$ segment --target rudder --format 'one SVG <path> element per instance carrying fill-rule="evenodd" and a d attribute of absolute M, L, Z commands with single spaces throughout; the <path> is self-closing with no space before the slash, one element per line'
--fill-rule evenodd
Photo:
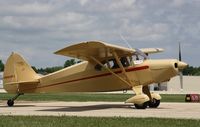
<path fill-rule="evenodd" d="M 8 59 L 5 65 L 4 72 L 3 80 L 4 88 L 5 90 L 10 91 L 17 91 L 18 86 L 17 82 L 23 82 L 34 81 L 38 79 L 39 77 L 31 67 L 20 55 L 16 53 L 12 53 Z M 7 84 L 12 84 L 13 82 L 13 85 L 9 85 Z M 17 85 L 14 85 L 15 84 Z"/>

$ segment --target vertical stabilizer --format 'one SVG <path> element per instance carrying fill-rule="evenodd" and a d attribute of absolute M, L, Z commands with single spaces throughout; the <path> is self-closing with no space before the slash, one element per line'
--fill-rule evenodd
<path fill-rule="evenodd" d="M 5 65 L 3 80 L 4 88 L 8 91 L 10 91 L 6 89 L 12 89 L 12 92 L 15 89 L 17 89 L 19 84 L 17 83 L 24 82 L 29 82 L 36 81 L 39 77 L 31 67 L 20 55 L 16 53 L 12 53 L 8 59 Z"/>

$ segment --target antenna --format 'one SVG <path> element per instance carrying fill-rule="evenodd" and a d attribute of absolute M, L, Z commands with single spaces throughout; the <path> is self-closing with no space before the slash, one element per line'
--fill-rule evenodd
<path fill-rule="evenodd" d="M 120 35 L 121 39 L 125 42 L 130 49 L 133 49 L 131 45 L 129 43 L 120 32 Z"/>
<path fill-rule="evenodd" d="M 143 56 L 145 58 L 143 59 L 148 59 L 148 56 L 143 52 L 139 49 L 135 48 L 136 54 L 139 55 Z M 133 50 L 132 46 L 130 45 L 128 41 L 124 38 L 124 37 L 120 32 L 120 36 L 122 40 L 126 43 L 129 48 Z"/>

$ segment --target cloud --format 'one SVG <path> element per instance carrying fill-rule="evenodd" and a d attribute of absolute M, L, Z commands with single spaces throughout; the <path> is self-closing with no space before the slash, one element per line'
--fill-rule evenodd
<path fill-rule="evenodd" d="M 186 3 L 186 1 L 182 0 L 172 0 L 174 1 L 170 4 L 175 7 L 180 7 Z"/>
<path fill-rule="evenodd" d="M 83 6 L 88 3 L 88 0 L 80 0 L 80 4 Z"/>
<path fill-rule="evenodd" d="M 132 46 L 137 48 L 148 47 L 161 47 L 166 49 L 166 52 L 156 56 L 158 57 L 165 58 L 177 58 L 177 53 L 178 41 L 182 42 L 183 52 L 185 51 L 183 58 L 185 61 L 192 65 L 199 66 L 200 61 L 190 56 L 196 56 L 198 52 L 200 37 L 199 38 L 200 30 L 199 14 L 200 2 L 197 0 L 168 0 L 151 1 L 141 0 L 111 0 L 107 1 L 91 0 L 62 0 L 58 1 L 50 0 L 15 0 L 11 1 L 0 1 L 0 58 L 5 62 L 7 57 L 12 51 L 16 51 L 22 53 L 32 65 L 39 67 L 62 65 L 67 58 L 59 56 L 54 56 L 53 52 L 59 49 L 79 41 L 96 40 L 100 40 L 119 45 L 126 46 L 119 34 L 123 35 Z"/>

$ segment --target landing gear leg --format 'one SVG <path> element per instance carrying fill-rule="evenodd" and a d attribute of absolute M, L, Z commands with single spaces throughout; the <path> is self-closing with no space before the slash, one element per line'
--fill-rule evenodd
<path fill-rule="evenodd" d="M 18 93 L 17 95 L 10 99 L 8 99 L 7 104 L 10 108 L 11 107 L 14 105 L 14 102 L 19 96 L 25 94 L 23 93 Z"/>
<path fill-rule="evenodd" d="M 126 103 L 133 103 L 136 109 L 146 109 L 148 105 L 149 100 L 150 100 L 148 96 L 142 92 L 142 85 L 138 85 L 136 86 L 135 86 L 132 88 L 136 95 L 132 97 L 127 100 L 126 99 Z"/>

